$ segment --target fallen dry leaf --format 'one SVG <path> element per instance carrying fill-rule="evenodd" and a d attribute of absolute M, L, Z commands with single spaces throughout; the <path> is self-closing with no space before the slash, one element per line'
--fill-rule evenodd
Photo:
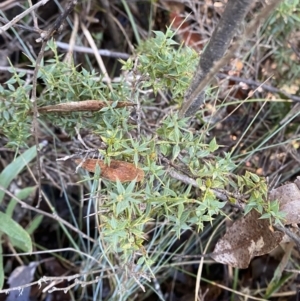
<path fill-rule="evenodd" d="M 7 281 L 10 287 L 11 288 L 23 286 L 25 287 L 21 290 L 22 294 L 21 292 L 20 294 L 20 289 L 16 289 L 15 291 L 11 291 L 8 296 L 7 295 L 6 301 L 13 301 L 17 300 L 22 301 L 26 301 L 30 300 L 30 295 L 31 287 L 26 287 L 26 284 L 30 283 L 33 280 L 36 267 L 41 263 L 34 261 L 27 265 L 19 266 L 13 270 Z"/>
<path fill-rule="evenodd" d="M 40 107 L 39 106 L 38 111 L 39 113 L 50 112 L 73 112 L 92 111 L 97 111 L 112 104 L 114 102 L 110 101 L 106 101 L 108 102 L 96 100 L 86 100 L 84 101 L 79 101 L 63 103 L 52 105 Z M 116 108 L 120 108 L 130 106 L 134 106 L 135 104 L 134 103 L 126 102 L 118 102 L 116 106 Z"/>
<path fill-rule="evenodd" d="M 300 181 L 298 176 L 297 180 L 293 183 L 286 184 L 275 189 L 272 189 L 269 193 L 269 199 L 272 201 L 278 200 L 279 204 L 279 210 L 285 213 L 285 221 L 282 222 L 287 225 L 295 223 L 296 224 L 300 223 L 300 196 L 299 183 Z"/>
<path fill-rule="evenodd" d="M 90 172 L 95 172 L 97 164 L 100 166 L 101 171 L 100 175 L 105 179 L 112 181 L 128 182 L 132 181 L 136 179 L 137 182 L 144 180 L 144 171 L 133 164 L 128 162 L 115 160 L 111 160 L 110 165 L 106 164 L 103 160 L 97 159 L 85 159 L 87 160 L 79 159 L 75 159 L 76 164 L 82 164 L 79 166 Z"/>
<path fill-rule="evenodd" d="M 284 234 L 278 231 L 271 231 L 268 219 L 259 219 L 260 215 L 257 211 L 253 210 L 250 213 L 236 221 L 231 227 L 227 229 L 226 233 L 223 238 L 219 240 L 215 247 L 214 251 L 211 256 L 216 261 L 224 264 L 228 264 L 234 267 L 241 268 L 248 268 L 251 259 L 256 256 L 260 256 L 268 253 L 278 246 L 281 241 Z"/>

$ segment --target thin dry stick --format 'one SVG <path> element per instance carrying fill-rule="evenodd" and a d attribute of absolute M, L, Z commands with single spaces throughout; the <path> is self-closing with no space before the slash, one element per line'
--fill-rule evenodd
<path fill-rule="evenodd" d="M 168 171 L 168 172 L 172 178 L 176 179 L 188 185 L 192 185 L 194 187 L 199 188 L 199 185 L 194 179 L 190 178 L 187 176 L 179 173 L 174 170 L 173 170 Z M 226 195 L 226 194 L 221 192 L 216 189 L 211 189 L 217 198 L 225 202 L 228 202 L 228 198 Z"/>
<path fill-rule="evenodd" d="M 290 229 L 277 224 L 278 225 L 274 225 L 274 228 L 284 233 L 285 234 L 296 244 L 298 251 L 300 251 L 300 237 L 295 233 L 290 230 Z"/>
<path fill-rule="evenodd" d="M 61 26 L 67 17 L 71 12 L 77 3 L 77 0 L 70 0 L 66 7 L 65 11 L 61 14 L 54 24 L 50 29 L 46 31 L 41 33 L 41 38 L 40 38 L 43 42 L 39 53 L 35 63 L 35 67 L 32 82 L 33 82 L 31 100 L 33 104 L 33 128 L 35 135 L 35 141 L 37 149 L 38 181 L 39 195 L 37 208 L 41 201 L 42 197 L 41 184 L 41 180 L 42 174 L 40 162 L 40 148 L 38 138 L 38 118 L 39 112 L 38 114 L 37 99 L 37 82 L 38 72 L 40 68 L 40 65 L 44 55 L 44 51 L 48 41 L 61 27 Z"/>
<path fill-rule="evenodd" d="M 199 84 L 192 93 L 191 93 L 186 101 L 181 108 L 179 115 L 180 117 L 184 117 L 186 113 L 194 102 L 197 97 L 202 93 L 205 87 L 209 84 L 212 79 L 219 71 L 223 67 L 224 67 L 235 54 L 238 49 L 246 39 L 250 38 L 251 34 L 256 30 L 259 24 L 269 16 L 276 7 L 283 0 L 275 0 L 268 5 L 250 22 L 241 38 L 234 43 L 231 48 L 225 56 L 218 60 Z"/>
<path fill-rule="evenodd" d="M 34 10 L 41 6 L 45 5 L 49 0 L 41 0 L 41 1 L 30 7 L 26 10 L 20 14 L 18 15 L 10 21 L 5 25 L 1 27 L 0 28 L 0 34 L 1 34 L 5 31 L 6 31 L 24 17 L 30 13 Z"/>
<path fill-rule="evenodd" d="M 105 56 L 114 58 L 118 58 L 126 60 L 131 56 L 127 53 L 112 51 L 104 49 L 97 49 L 98 53 L 102 56 Z M 75 46 L 71 49 L 74 51 L 84 53 L 94 54 L 94 53 L 93 49 L 84 46 L 74 45 Z M 56 42 L 57 47 L 65 50 L 70 51 L 71 46 L 68 44 L 63 42 L 57 41 Z"/>
<path fill-rule="evenodd" d="M 38 280 L 30 283 L 15 287 L 0 290 L 0 294 L 3 293 L 8 294 L 9 292 L 16 291 L 16 290 L 20 291 L 27 287 L 32 287 L 30 286 L 38 285 L 40 288 L 42 284 L 42 283 L 46 283 L 50 281 L 66 280 L 70 281 L 78 278 L 81 277 L 92 275 L 99 273 L 99 274 L 109 270 L 108 268 L 104 268 L 104 269 L 94 271 L 90 271 L 85 273 L 76 274 L 67 276 L 62 276 L 52 277 L 44 276 Z M 102 276 L 101 279 L 107 278 L 107 276 Z M 46 289 L 43 289 L 43 293 L 44 291 Z"/>
<path fill-rule="evenodd" d="M 70 63 L 72 62 L 72 58 L 75 44 L 76 38 L 78 34 L 79 22 L 79 18 L 77 13 L 74 13 L 74 23 L 73 28 L 69 42 L 69 44 L 67 44 L 69 47 L 68 52 L 65 57 L 64 60 L 64 62 L 68 62 Z"/>
<path fill-rule="evenodd" d="M 49 254 L 57 252 L 61 253 L 62 252 L 72 252 L 77 253 L 83 256 L 84 257 L 88 258 L 95 262 L 95 264 L 101 265 L 100 264 L 100 262 L 96 259 L 90 255 L 79 250 L 72 248 L 68 247 L 70 248 L 50 249 L 52 250 L 40 251 L 34 251 L 30 253 L 28 252 L 13 254 L 2 254 L 3 257 L 15 257 L 16 255 L 21 256 L 29 256 L 43 254 Z M 0 292 L 1 294 L 1 290 Z"/>
<path fill-rule="evenodd" d="M 0 10 L 3 11 L 7 10 L 13 7 L 18 5 L 18 3 L 15 3 L 15 0 L 9 0 L 5 1 L 1 3 L 0 4 Z"/>
<path fill-rule="evenodd" d="M 295 102 L 300 102 L 300 97 L 296 95 L 292 94 L 289 93 L 284 90 L 279 89 L 270 85 L 268 85 L 264 82 L 260 82 L 250 79 L 248 79 L 240 77 L 227 75 L 222 73 L 218 73 L 217 76 L 218 77 L 222 79 L 228 79 L 233 81 L 238 82 L 244 83 L 250 86 L 257 87 L 258 87 L 266 91 L 270 92 L 274 94 L 281 94 Z"/>
<path fill-rule="evenodd" d="M 194 300 L 198 301 L 197 300 L 198 296 L 199 296 L 200 286 L 201 277 L 203 268 L 204 260 L 204 256 L 203 257 L 202 255 L 200 262 L 197 273 L 196 284 L 195 292 L 195 296 Z M 223 224 L 227 220 L 224 218 L 222 222 L 221 221 L 213 232 L 208 241 L 203 252 L 203 255 L 205 255 L 207 253 L 209 245 L 210 245 L 217 232 Z"/>
<path fill-rule="evenodd" d="M 88 281 L 85 280 L 83 281 L 76 279 L 75 279 L 74 283 L 66 287 L 60 288 L 62 287 L 53 287 L 50 289 L 47 290 L 49 291 L 47 292 L 52 293 L 56 291 L 64 291 L 64 293 L 71 289 L 72 288 L 78 285 L 85 286 L 100 282 L 99 281 L 100 277 L 99 276 L 95 276 L 97 277 L 94 280 Z M 109 278 L 106 276 L 102 277 L 101 278 Z"/>
<path fill-rule="evenodd" d="M 38 28 L 38 21 L 34 11 L 34 9 L 31 13 L 33 20 L 35 29 L 36 28 Z M 30 7 L 34 6 L 32 5 L 32 1 L 31 0 L 27 0 L 29 4 Z"/>
<path fill-rule="evenodd" d="M 133 54 L 135 53 L 135 49 L 128 36 L 128 35 L 124 29 L 124 28 L 121 24 L 119 20 L 112 15 L 111 16 L 114 21 L 118 26 L 120 30 L 123 34 L 130 49 Z"/>
<path fill-rule="evenodd" d="M 18 28 L 31 32 L 40 34 L 41 30 L 30 27 L 25 25 L 15 24 L 14 23 L 13 27 Z M 1 17 L 0 18 L 0 22 L 4 23 L 2 24 L 6 24 L 10 21 L 5 18 Z"/>
<path fill-rule="evenodd" d="M 45 41 L 42 45 L 41 49 L 35 63 L 35 67 L 33 76 L 32 81 L 32 90 L 31 101 L 33 104 L 33 128 L 37 153 L 37 159 L 38 181 L 38 189 L 39 193 L 38 200 L 38 204 L 37 206 L 38 208 L 42 199 L 42 194 L 41 181 L 42 173 L 40 161 L 40 155 L 41 149 L 39 144 L 38 133 L 38 119 L 37 121 L 38 116 L 37 97 L 37 80 L 39 68 L 44 54 L 44 50 L 46 46 L 46 42 Z"/>
<path fill-rule="evenodd" d="M 21 267 L 22 265 L 23 267 L 24 263 L 23 261 L 19 256 L 19 255 L 12 244 L 10 240 L 9 239 L 6 243 L 10 251 L 14 254 L 11 255 L 14 256 L 17 261 Z M 1 235 L 2 237 L 2 232 Z M 1 255 L 2 257 L 2 254 Z"/>
<path fill-rule="evenodd" d="M 210 284 L 213 286 L 215 286 L 232 293 L 235 295 L 243 297 L 242 301 L 243 300 L 250 300 L 265 301 L 269 301 L 266 299 L 255 297 L 253 295 L 253 293 L 248 294 L 243 292 L 238 291 L 234 289 L 232 289 L 224 285 L 222 285 L 216 282 L 212 281 L 210 281 Z M 273 294 L 272 297 L 274 296 Z"/>
<path fill-rule="evenodd" d="M 15 68 L 14 66 L 14 70 L 17 72 L 23 72 L 27 74 L 32 74 L 35 72 L 32 70 L 20 68 Z M 0 71 L 5 71 L 9 72 L 11 70 L 11 66 L 6 67 L 4 66 L 0 66 Z"/>
<path fill-rule="evenodd" d="M 99 54 L 97 47 L 92 36 L 89 31 L 83 23 L 81 23 L 81 27 L 84 34 L 94 52 L 94 54 L 95 56 L 101 71 L 103 73 L 104 77 L 107 81 L 108 87 L 109 87 L 112 92 L 113 90 L 111 83 L 111 80 L 109 76 L 105 66 L 101 57 Z"/>

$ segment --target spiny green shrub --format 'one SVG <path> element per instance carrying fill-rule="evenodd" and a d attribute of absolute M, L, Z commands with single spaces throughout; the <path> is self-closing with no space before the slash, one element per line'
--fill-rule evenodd
<path fill-rule="evenodd" d="M 169 112 L 151 128 L 144 124 L 139 110 L 136 124 L 128 122 L 130 112 L 129 108 L 116 109 L 114 104 L 96 112 L 76 112 L 61 114 L 54 113 L 40 114 L 39 118 L 46 122 L 65 129 L 70 134 L 74 133 L 74 127 L 88 129 L 98 135 L 106 144 L 106 150 L 98 150 L 107 160 L 111 158 L 133 162 L 145 171 L 145 179 L 140 183 L 115 183 L 102 179 L 104 183 L 97 204 L 101 204 L 99 219 L 101 226 L 101 236 L 107 243 L 106 254 L 119 254 L 125 264 L 138 257 L 136 263 L 147 269 L 151 267 L 152 261 L 151 257 L 145 250 L 146 240 L 145 227 L 150 220 L 167 221 L 167 226 L 178 238 L 186 229 L 195 228 L 200 232 L 206 222 L 211 222 L 217 215 L 226 214 L 221 210 L 227 202 L 245 202 L 247 212 L 253 208 L 262 213 L 267 212 L 266 218 L 276 217 L 277 221 L 281 218 L 276 207 L 270 207 L 267 202 L 267 186 L 265 180 L 251 173 L 240 176 L 233 173 L 235 166 L 228 153 L 222 154 L 215 138 L 208 139 L 204 131 L 192 131 L 188 129 L 188 119 L 179 119 L 176 112 Z M 57 53 L 54 41 L 49 42 L 48 47 L 53 51 L 54 57 L 45 61 L 39 70 L 39 79 L 42 83 L 38 102 L 38 106 L 91 99 L 106 101 L 131 101 L 142 107 L 144 103 L 154 103 L 153 95 L 145 92 L 150 86 L 156 94 L 159 90 L 170 91 L 176 100 L 180 103 L 192 77 L 197 58 L 195 52 L 188 48 L 174 47 L 173 34 L 169 29 L 166 34 L 155 32 L 155 37 L 140 46 L 136 58 L 123 62 L 123 69 L 133 76 L 130 82 L 125 75 L 121 83 L 113 84 L 111 91 L 96 74 L 63 62 Z M 26 84 L 22 73 L 13 72 L 13 77 L 0 88 L 0 127 L 9 140 L 9 146 L 25 146 L 31 133 L 32 119 L 32 104 L 28 95 L 32 87 Z M 216 196 L 217 192 L 224 195 L 224 201 Z M 188 180 L 180 180 L 172 171 Z"/>

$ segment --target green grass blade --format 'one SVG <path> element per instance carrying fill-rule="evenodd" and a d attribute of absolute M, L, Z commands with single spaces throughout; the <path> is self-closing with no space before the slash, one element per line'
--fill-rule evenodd
<path fill-rule="evenodd" d="M 22 250 L 22 251 L 27 252 L 32 252 L 32 244 L 31 239 L 28 233 L 16 222 L 10 217 L 6 214 L 2 212 L 0 212 L 0 231 L 6 234 L 10 239 L 13 244 L 14 245 Z"/>
<path fill-rule="evenodd" d="M 4 169 L 0 175 L 0 185 L 5 188 L 9 188 L 8 187 L 13 179 L 18 175 L 29 162 L 35 158 L 37 153 L 36 148 L 36 146 L 32 146 L 30 149 L 26 150 L 23 154 L 19 156 Z M 4 191 L 0 190 L 0 205 L 4 197 L 5 193 Z M 40 143 L 40 148 L 42 148 L 46 145 L 44 143 Z"/>
<path fill-rule="evenodd" d="M 33 218 L 33 219 L 30 223 L 26 228 L 27 233 L 30 235 L 32 235 L 35 231 L 40 225 L 44 217 L 43 215 L 37 215 L 37 216 Z"/>
<path fill-rule="evenodd" d="M 126 1 L 125 0 L 121 0 L 122 3 L 127 14 L 131 25 L 134 33 L 134 35 L 138 45 L 140 45 L 141 41 L 138 31 L 136 23 L 132 14 Z"/>

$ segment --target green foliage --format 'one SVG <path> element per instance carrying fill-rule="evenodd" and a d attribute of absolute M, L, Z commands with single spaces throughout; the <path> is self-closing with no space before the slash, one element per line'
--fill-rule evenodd
<path fill-rule="evenodd" d="M 3 234 L 7 235 L 12 245 L 20 249 L 25 252 L 32 252 L 32 244 L 31 239 L 27 231 L 24 230 L 18 223 L 13 220 L 12 215 L 15 207 L 17 203 L 15 199 L 11 199 L 6 209 L 5 213 L 0 212 L 0 288 L 1 290 L 4 282 L 4 276 L 3 261 L 1 241 Z M 1 172 L 0 177 L 0 186 L 7 189 L 10 184 L 12 180 L 14 180 L 27 164 L 36 157 L 36 146 L 33 146 L 18 157 L 12 162 Z M 18 192 L 17 197 L 20 199 L 24 199 L 28 197 L 35 189 L 35 187 L 30 187 L 22 189 Z M 0 205 L 3 200 L 5 195 L 3 190 L 0 190 Z M 43 146 L 41 143 L 41 149 Z"/>
<path fill-rule="evenodd" d="M 244 211 L 245 215 L 253 209 L 257 210 L 261 215 L 260 219 L 269 219 L 271 223 L 280 224 L 284 219 L 285 214 L 279 210 L 279 201 L 268 201 L 268 187 L 266 182 L 264 178 L 260 177 L 255 174 L 248 172 L 243 176 L 237 176 L 237 180 L 238 186 L 240 190 L 243 194 L 247 196 L 247 202 Z"/>
<path fill-rule="evenodd" d="M 56 104 L 64 102 L 77 101 L 91 99 L 96 99 L 105 101 L 110 100 L 114 101 L 123 100 L 129 97 L 129 87 L 125 85 L 114 86 L 114 91 L 110 92 L 97 76 L 95 72 L 89 72 L 83 68 L 80 72 L 73 64 L 68 64 L 61 61 L 56 49 L 54 41 L 50 41 L 48 47 L 53 51 L 54 57 L 46 61 L 46 64 L 39 69 L 38 78 L 43 81 L 43 87 L 40 86 L 43 90 L 38 99 L 39 106 Z M 28 96 L 32 86 L 27 84 L 23 78 L 25 73 L 16 73 L 12 68 L 13 74 L 11 79 L 5 83 L 6 89 L 0 85 L 0 127 L 9 140 L 9 146 L 26 146 L 31 133 L 33 118 L 33 105 Z M 114 129 L 121 125 L 128 131 L 128 125 L 124 121 L 128 119 L 128 112 L 125 110 L 117 112 L 121 115 L 116 119 L 109 108 L 105 108 L 105 113 L 99 112 L 84 112 L 68 113 L 67 116 L 55 113 L 51 113 L 43 114 L 42 118 L 46 122 L 50 122 L 56 126 L 64 129 L 70 134 L 75 133 L 74 128 L 79 128 L 83 127 L 92 130 L 104 128 Z"/>
<path fill-rule="evenodd" d="M 146 41 L 139 46 L 138 51 L 138 56 L 139 60 L 138 69 L 143 75 L 147 76 L 147 80 L 143 82 L 143 88 L 152 87 L 156 93 L 159 90 L 168 90 L 172 91 L 172 96 L 174 100 L 181 100 L 188 87 L 191 78 L 197 65 L 198 57 L 197 53 L 190 48 L 180 46 L 178 50 L 173 46 L 179 44 L 173 40 L 174 33 L 168 28 L 165 34 L 159 31 L 154 31 L 155 37 Z"/>
<path fill-rule="evenodd" d="M 276 10 L 276 12 L 271 16 L 269 21 L 269 25 L 273 25 L 277 23 L 272 29 L 275 34 L 277 33 L 281 35 L 284 30 L 289 30 L 289 31 L 293 28 L 291 27 L 299 26 L 299 7 L 300 3 L 299 0 L 286 0 L 281 3 L 280 4 Z"/>
<path fill-rule="evenodd" d="M 300 26 L 300 0 L 284 0 L 278 7 L 269 19 L 265 26 L 266 28 L 266 35 L 268 38 L 272 35 L 272 40 L 274 44 L 272 47 L 275 51 L 274 56 L 275 62 L 279 65 L 276 69 L 280 76 L 280 83 L 283 84 L 283 82 L 290 83 L 294 80 L 299 78 L 300 74 L 300 67 L 298 63 L 298 59 L 291 45 L 291 42 L 295 48 L 299 40 L 294 36 L 299 30 Z"/>
<path fill-rule="evenodd" d="M 77 112 L 64 114 L 42 113 L 40 117 L 44 121 L 63 128 L 69 133 L 74 133 L 74 127 L 89 129 L 100 136 L 107 146 L 106 150 L 99 150 L 108 162 L 111 157 L 140 164 L 145 173 L 145 180 L 140 183 L 133 182 L 126 184 L 109 182 L 103 179 L 104 184 L 101 190 L 101 204 L 99 218 L 101 225 L 101 235 L 107 246 L 106 254 L 118 254 L 125 264 L 137 256 L 138 263 L 143 265 L 143 269 L 149 269 L 153 260 L 145 250 L 146 237 L 145 230 L 147 224 L 153 220 L 166 222 L 169 230 L 179 237 L 185 230 L 193 228 L 201 231 L 207 222 L 211 223 L 221 212 L 226 203 L 221 201 L 215 195 L 216 190 L 228 195 L 230 201 L 237 202 L 235 195 L 245 195 L 246 211 L 253 209 L 271 214 L 276 217 L 277 211 L 266 204 L 267 186 L 263 179 L 251 173 L 241 176 L 234 175 L 235 164 L 227 153 L 222 154 L 215 138 L 208 140 L 205 133 L 189 131 L 187 119 L 179 119 L 177 113 L 170 113 L 151 131 L 140 131 L 138 126 L 128 122 L 129 108 L 117 109 L 113 105 L 96 112 Z M 63 102 L 93 99 L 119 101 L 129 99 L 143 103 L 149 101 L 148 94 L 140 93 L 140 89 L 152 87 L 156 93 L 159 89 L 170 92 L 180 103 L 187 88 L 195 67 L 197 58 L 196 53 L 187 48 L 174 49 L 173 33 L 168 29 L 166 34 L 155 32 L 155 37 L 141 44 L 136 63 L 131 60 L 124 62 L 123 69 L 128 70 L 137 67 L 134 71 L 140 75 L 136 81 L 129 84 L 125 81 L 114 85 L 112 92 L 99 80 L 94 72 L 79 70 L 73 65 L 63 63 L 58 55 L 53 40 L 49 44 L 49 48 L 53 51 L 54 57 L 46 61 L 39 71 L 39 78 L 43 83 L 44 87 L 39 96 L 38 105 L 49 105 Z M 0 91 L 0 112 L 5 119 L 2 123 L 3 132 L 10 140 L 11 145 L 24 145 L 30 135 L 30 127 L 32 123 L 32 104 L 27 95 L 31 87 L 25 85 L 21 75 L 14 72 L 13 76 Z M 171 176 L 172 169 L 188 178 L 190 182 L 184 183 Z"/>
<path fill-rule="evenodd" d="M 17 147 L 26 145 L 28 139 L 31 135 L 30 131 L 31 127 L 31 122 L 32 120 L 28 114 L 30 110 L 32 105 L 28 96 L 32 86 L 27 84 L 22 78 L 24 77 L 25 73 L 16 73 L 12 67 L 11 71 L 14 73 L 11 79 L 6 82 L 7 90 L 0 84 L 0 128 L 4 135 L 9 138 L 9 146 Z"/>
<path fill-rule="evenodd" d="M 3 233 L 9 236 L 10 240 L 14 241 L 14 245 L 18 247 L 20 249 L 26 252 L 32 252 L 32 244 L 31 239 L 28 233 L 16 222 L 10 217 L 6 214 L 2 212 L 0 212 L 0 228 L 1 234 Z"/>
<path fill-rule="evenodd" d="M 0 184 L 3 188 L 7 189 L 10 184 L 12 180 L 14 180 L 17 176 L 27 165 L 27 164 L 35 158 L 37 153 L 36 148 L 36 146 L 32 146 L 30 149 L 26 150 L 23 154 L 19 156 L 12 162 L 1 172 L 0 177 Z M 5 194 L 4 191 L 0 190 L 0 205 L 3 200 Z M 42 142 L 39 147 L 43 148 L 44 144 Z"/>

